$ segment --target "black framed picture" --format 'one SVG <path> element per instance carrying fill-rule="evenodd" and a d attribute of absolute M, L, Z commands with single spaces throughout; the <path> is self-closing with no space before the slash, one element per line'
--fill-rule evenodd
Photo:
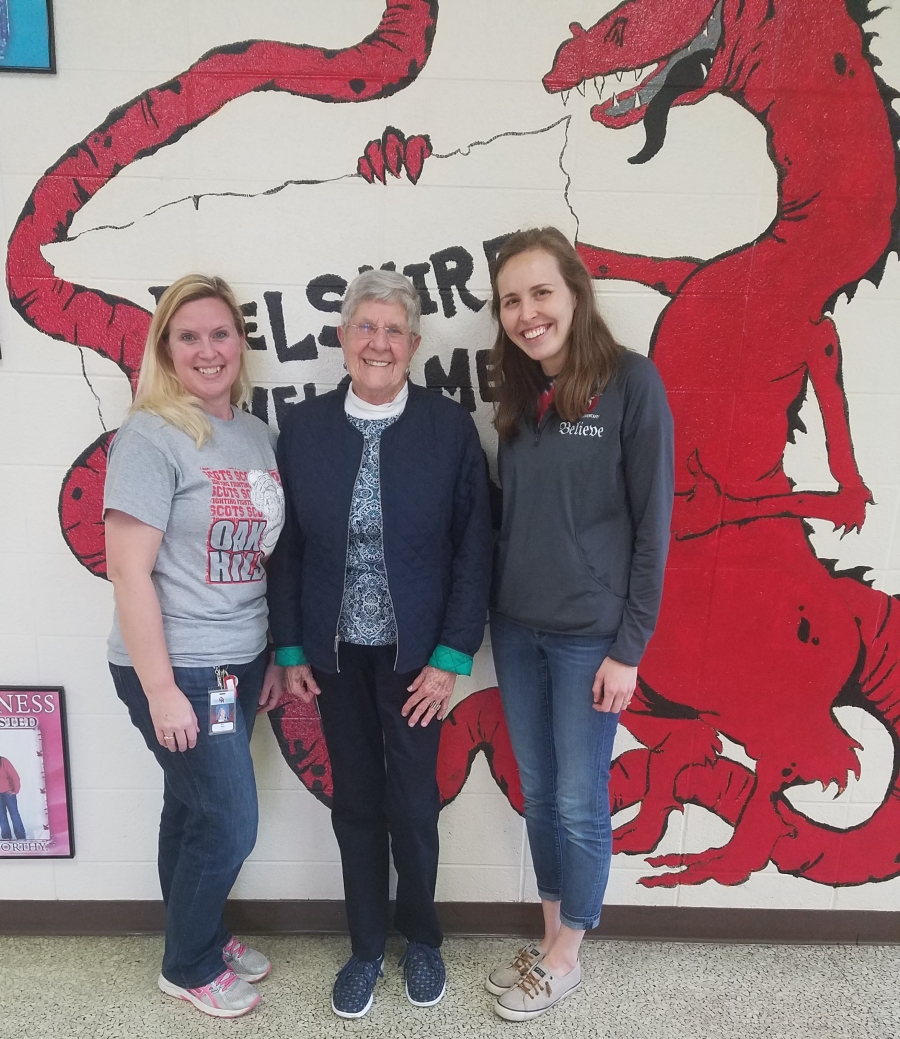
<path fill-rule="evenodd" d="M 75 855 L 67 740 L 64 690 L 60 687 L 0 686 L 0 858 L 71 858 Z"/>
<path fill-rule="evenodd" d="M 0 0 L 0 72 L 23 72 L 56 73 L 52 7 L 52 0 Z"/>

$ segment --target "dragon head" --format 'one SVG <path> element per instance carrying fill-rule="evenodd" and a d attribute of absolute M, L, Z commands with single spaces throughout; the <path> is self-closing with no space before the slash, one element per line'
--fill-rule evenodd
<path fill-rule="evenodd" d="M 572 87 L 584 94 L 586 82 L 592 80 L 599 99 L 591 108 L 591 119 L 616 130 L 643 121 L 647 136 L 645 147 L 628 161 L 641 164 L 654 156 L 664 144 L 669 109 L 674 105 L 693 104 L 720 89 L 725 78 L 724 62 L 717 60 L 722 53 L 724 0 L 627 0 L 586 31 L 578 22 L 570 25 L 572 36 L 559 47 L 552 68 L 542 81 L 549 93 L 562 93 L 565 104 Z"/>

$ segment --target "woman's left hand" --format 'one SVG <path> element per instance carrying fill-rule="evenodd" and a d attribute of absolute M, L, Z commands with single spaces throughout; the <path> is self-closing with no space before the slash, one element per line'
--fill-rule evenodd
<path fill-rule="evenodd" d="M 624 664 L 606 656 L 597 672 L 592 687 L 595 710 L 602 712 L 618 713 L 627 708 L 635 690 L 638 671 L 637 667 Z"/>
<path fill-rule="evenodd" d="M 408 689 L 412 694 L 403 706 L 401 712 L 404 717 L 409 716 L 409 725 L 414 726 L 420 722 L 422 726 L 427 726 L 432 719 L 444 719 L 455 684 L 456 674 L 427 665 Z"/>
<path fill-rule="evenodd" d="M 267 666 L 264 676 L 261 691 L 259 697 L 259 705 L 256 713 L 265 713 L 270 711 L 278 705 L 282 697 L 284 689 L 283 684 L 283 668 L 272 662 Z"/>

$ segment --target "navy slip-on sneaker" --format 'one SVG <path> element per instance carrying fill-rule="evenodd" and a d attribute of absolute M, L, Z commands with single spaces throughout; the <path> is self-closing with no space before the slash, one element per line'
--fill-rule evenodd
<path fill-rule="evenodd" d="M 382 976 L 383 955 L 376 961 L 368 961 L 352 956 L 338 973 L 333 987 L 332 998 L 332 1008 L 335 1014 L 344 1018 L 358 1018 L 364 1016 L 372 1006 L 375 985 L 378 977 Z"/>
<path fill-rule="evenodd" d="M 446 986 L 446 971 L 439 949 L 420 943 L 409 942 L 406 951 L 398 962 L 404 969 L 406 995 L 411 1004 L 418 1007 L 427 1007 L 435 1005 L 444 997 Z"/>

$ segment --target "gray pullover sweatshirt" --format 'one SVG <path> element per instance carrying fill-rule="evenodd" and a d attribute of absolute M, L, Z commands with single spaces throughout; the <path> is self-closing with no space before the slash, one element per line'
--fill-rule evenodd
<path fill-rule="evenodd" d="M 492 607 L 513 621 L 539 630 L 577 635 L 616 635 L 609 656 L 628 665 L 638 665 L 654 629 L 661 598 L 674 492 L 673 424 L 661 378 L 651 360 L 631 351 L 624 353 L 616 373 L 591 410 L 574 423 L 563 421 L 552 407 L 537 426 L 532 416 L 524 418 L 514 440 L 499 443 L 499 471 L 503 494 L 503 519 L 496 555 Z"/>

